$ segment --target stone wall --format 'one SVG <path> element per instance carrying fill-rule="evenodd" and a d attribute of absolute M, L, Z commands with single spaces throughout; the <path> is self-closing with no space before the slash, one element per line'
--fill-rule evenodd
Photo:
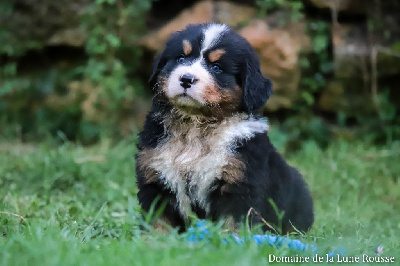
<path fill-rule="evenodd" d="M 219 22 L 228 24 L 249 41 L 260 56 L 262 72 L 273 80 L 274 93 L 264 109 L 270 114 L 292 109 L 302 103 L 303 93 L 308 92 L 308 108 L 313 111 L 336 115 L 340 113 L 350 117 L 372 113 L 382 104 L 381 95 L 386 95 L 390 103 L 400 108 L 400 93 L 397 83 L 400 72 L 400 5 L 397 1 L 329 0 L 303 0 L 305 16 L 299 20 L 290 20 L 291 10 L 287 8 L 274 8 L 263 15 L 253 0 L 221 1 L 191 0 L 182 5 L 180 1 L 157 0 L 147 15 L 147 31 L 134 42 L 124 44 L 141 51 L 142 56 L 135 71 L 126 73 L 128 77 L 146 83 L 151 70 L 151 61 L 163 48 L 166 40 L 170 34 L 185 27 L 189 23 Z M 79 117 L 94 124 L 103 119 L 102 108 L 104 104 L 98 100 L 99 88 L 78 75 L 71 79 L 65 77 L 57 79 L 57 73 L 67 73 L 85 63 L 91 55 L 87 54 L 85 49 L 89 34 L 88 29 L 82 25 L 82 17 L 91 0 L 62 0 L 58 1 L 14 0 L 12 10 L 6 2 L 0 3 L 0 62 L 4 65 L 10 62 L 16 62 L 16 79 L 20 80 L 14 88 L 6 87 L 4 75 L 0 76 L 0 109 L 10 113 L 19 110 L 22 115 L 28 110 L 30 121 L 42 107 L 62 113 L 72 105 L 79 109 Z M 136 128 L 141 124 L 150 99 L 149 94 L 147 98 L 128 98 L 123 102 L 120 126 L 126 135 L 134 124 Z M 304 59 L 311 62 L 320 60 L 315 38 L 310 32 L 315 20 L 322 21 L 328 26 L 321 39 L 326 40 L 325 60 L 331 60 L 334 67 L 321 75 L 312 65 L 307 71 L 303 65 Z M 25 81 L 38 89 L 40 95 L 18 97 L 19 86 L 24 86 Z M 305 84 L 321 79 L 325 80 L 317 89 L 309 90 Z M 130 61 L 124 51 L 118 54 L 129 70 Z M 132 32 L 125 28 L 120 39 L 127 39 Z M 47 90 L 49 81 L 55 89 Z"/>
<path fill-rule="evenodd" d="M 328 22 L 330 27 L 328 39 L 333 59 L 333 72 L 324 88 L 316 96 L 316 108 L 324 111 L 336 113 L 343 112 L 350 116 L 357 115 L 357 112 L 367 112 L 372 109 L 373 99 L 378 92 L 380 82 L 400 74 L 400 64 L 399 55 L 395 48 L 399 46 L 399 5 L 391 1 L 393 10 L 388 11 L 388 5 L 381 1 L 375 1 L 372 5 L 369 1 L 355 0 L 304 0 L 306 15 L 303 20 L 294 22 L 287 19 L 282 25 L 276 26 L 282 15 L 278 9 L 262 18 L 256 18 L 257 8 L 247 1 L 247 5 L 235 2 L 217 1 L 200 1 L 185 9 L 160 27 L 153 29 L 141 39 L 140 45 L 155 53 L 160 52 L 169 34 L 184 28 L 188 23 L 220 22 L 225 23 L 234 28 L 251 43 L 260 56 L 262 72 L 273 80 L 274 88 L 274 93 L 266 105 L 267 111 L 277 111 L 281 109 L 290 109 L 300 94 L 301 88 L 300 81 L 302 77 L 299 62 L 302 57 L 311 57 L 312 47 L 310 37 L 306 32 L 307 25 L 312 19 L 319 18 Z M 381 29 L 368 28 L 368 23 L 373 23 L 380 20 L 380 27 L 385 29 L 392 36 L 381 37 Z M 396 105 L 400 107 L 400 100 L 395 98 Z"/>

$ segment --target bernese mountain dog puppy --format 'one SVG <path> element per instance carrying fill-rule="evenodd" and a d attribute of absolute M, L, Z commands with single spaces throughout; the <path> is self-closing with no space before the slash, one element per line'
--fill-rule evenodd
<path fill-rule="evenodd" d="M 271 230 L 271 226 L 281 233 L 286 233 L 294 230 L 307 231 L 311 226 L 314 219 L 312 199 L 306 184 L 301 175 L 295 168 L 289 166 L 269 141 L 267 121 L 261 117 L 259 110 L 266 102 L 272 92 L 272 83 L 261 74 L 259 59 L 250 44 L 225 24 L 210 24 L 190 25 L 170 37 L 163 52 L 156 59 L 149 83 L 154 93 L 152 108 L 147 116 L 143 131 L 139 134 L 138 153 L 136 159 L 136 170 L 139 202 L 144 211 L 157 210 L 162 213 L 160 219 L 183 232 L 192 214 L 215 221 L 223 219 L 235 228 L 246 220 L 252 224 L 259 223 L 264 230 Z"/>

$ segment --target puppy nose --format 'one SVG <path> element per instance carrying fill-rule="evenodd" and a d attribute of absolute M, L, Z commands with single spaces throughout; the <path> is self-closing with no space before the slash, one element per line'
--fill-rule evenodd
<path fill-rule="evenodd" d="M 196 81 L 195 77 L 193 75 L 187 74 L 185 74 L 180 77 L 180 83 L 181 81 L 180 85 L 184 88 L 186 89 L 191 87 L 191 85 L 193 85 Z"/>

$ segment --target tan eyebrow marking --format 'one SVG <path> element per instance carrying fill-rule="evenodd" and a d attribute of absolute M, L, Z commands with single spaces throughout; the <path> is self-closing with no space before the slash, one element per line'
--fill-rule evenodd
<path fill-rule="evenodd" d="M 217 49 L 209 53 L 209 58 L 210 62 L 214 62 L 220 59 L 222 55 L 226 53 L 227 52 L 223 49 Z"/>
<path fill-rule="evenodd" d="M 183 47 L 183 50 L 185 55 L 189 55 L 190 54 L 192 50 L 192 46 L 190 42 L 189 41 L 185 39 L 185 41 L 184 39 L 182 43 Z"/>

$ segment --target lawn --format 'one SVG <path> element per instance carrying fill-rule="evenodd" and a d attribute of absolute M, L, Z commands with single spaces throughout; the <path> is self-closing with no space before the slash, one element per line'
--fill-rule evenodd
<path fill-rule="evenodd" d="M 17 142 L 0 142 L 0 265 L 242 265 L 268 265 L 269 254 L 282 257 L 313 256 L 311 252 L 297 252 L 284 247 L 280 248 L 266 245 L 258 246 L 250 240 L 240 244 L 231 241 L 223 242 L 227 237 L 223 227 L 219 224 L 208 223 L 212 238 L 194 243 L 189 241 L 187 234 L 178 234 L 173 230 L 163 233 L 152 230 L 142 218 L 136 197 L 134 158 L 135 151 L 134 138 L 123 141 L 116 145 L 105 139 L 95 146 L 85 147 L 73 143 L 57 144 L 51 141 L 38 144 L 25 144 Z M 359 257 L 362 262 L 362 255 L 376 256 L 377 246 L 382 245 L 382 256 L 394 257 L 398 264 L 400 259 L 400 141 L 384 146 L 371 146 L 358 141 L 335 141 L 325 149 L 321 149 L 313 141 L 304 142 L 300 151 L 283 154 L 287 159 L 303 173 L 310 187 L 314 199 L 316 220 L 313 229 L 305 235 L 295 235 L 289 236 L 318 247 L 318 256 L 323 256 L 335 249 L 349 259 Z M 240 232 L 243 236 L 258 232 L 248 232 L 245 228 Z"/>

